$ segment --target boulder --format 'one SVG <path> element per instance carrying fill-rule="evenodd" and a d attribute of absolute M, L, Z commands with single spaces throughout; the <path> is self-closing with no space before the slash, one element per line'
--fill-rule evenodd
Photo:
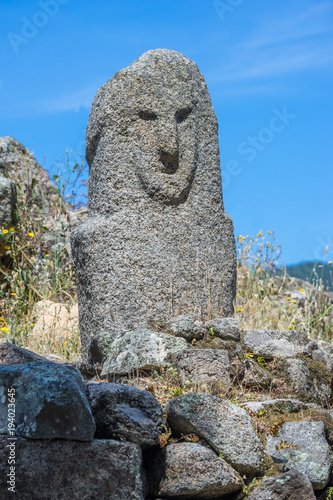
<path fill-rule="evenodd" d="M 241 474 L 257 474 L 261 469 L 263 458 L 260 441 L 254 432 L 248 412 L 228 401 L 210 395 L 197 393 L 190 393 L 173 399 L 167 404 L 167 418 L 172 430 L 177 434 L 196 433 L 206 441 L 218 454 L 222 454 L 226 461 Z"/>
<path fill-rule="evenodd" d="M 133 331 L 127 332 L 117 338 L 106 347 L 105 346 L 103 351 L 107 357 L 103 365 L 102 373 L 102 377 L 112 377 L 116 375 L 124 375 L 130 373 L 134 370 L 146 370 L 159 368 L 165 364 L 168 357 L 171 354 L 185 348 L 188 345 L 184 339 L 160 332 L 151 331 L 144 328 L 139 328 Z"/>
<path fill-rule="evenodd" d="M 240 341 L 240 327 L 239 323 L 236 319 L 232 318 L 216 318 L 206 322 L 205 325 L 206 330 L 212 329 L 214 335 L 224 340 Z"/>
<path fill-rule="evenodd" d="M 94 438 L 95 424 L 88 402 L 82 377 L 76 368 L 48 362 L 34 362 L 18 365 L 0 365 L 0 385 L 3 389 L 4 400 L 0 407 L 0 434 L 14 435 L 33 439 L 64 439 L 84 441 L 90 441 Z M 14 407 L 14 424 L 8 417 L 8 412 L 12 413 Z"/>
<path fill-rule="evenodd" d="M 265 452 L 272 457 L 275 462 L 283 464 L 285 470 L 296 469 L 306 475 L 311 482 L 314 489 L 322 489 L 327 485 L 329 481 L 332 463 L 332 455 L 330 447 L 326 440 L 325 434 L 324 423 L 320 421 L 312 422 L 302 421 L 296 421 L 292 422 L 285 422 L 280 430 L 277 437 L 269 435 L 267 435 L 267 444 Z M 286 441 L 287 445 L 296 446 L 296 449 L 286 448 L 279 450 L 275 447 L 280 445 L 281 441 Z"/>
<path fill-rule="evenodd" d="M 40 356 L 29 350 L 20 347 L 14 344 L 6 342 L 0 346 L 0 364 L 5 365 L 10 365 L 23 364 L 31 362 L 46 362 L 48 361 L 45 357 Z"/>
<path fill-rule="evenodd" d="M 270 330 L 253 330 L 245 332 L 243 339 L 243 346 L 251 352 L 268 358 L 277 357 L 287 358 L 296 356 L 297 354 L 307 352 L 307 346 L 309 342 L 306 332 L 299 332 L 291 331 L 285 332 Z"/>
<path fill-rule="evenodd" d="M 199 339 L 203 338 L 204 332 L 203 324 L 198 320 L 196 319 L 194 315 L 187 314 L 178 316 L 167 322 L 167 326 L 174 335 L 190 340 L 194 338 Z"/>
<path fill-rule="evenodd" d="M 331 373 L 327 368 L 325 363 L 321 362 L 316 362 L 311 359 L 305 357 L 301 359 L 288 359 L 284 360 L 281 366 L 281 370 L 286 377 L 288 389 L 289 393 L 296 396 L 301 399 L 308 402 L 316 402 L 325 405 L 331 400 L 331 389 L 332 377 Z"/>
<path fill-rule="evenodd" d="M 249 362 L 249 364 L 245 367 L 244 372 L 243 385 L 246 387 L 254 387 L 266 389 L 270 386 L 271 381 L 271 377 L 269 372 L 260 366 L 256 363 Z"/>
<path fill-rule="evenodd" d="M 240 490 L 243 484 L 242 480 L 237 472 L 211 450 L 205 447 L 195 443 L 175 443 L 167 446 L 158 452 L 152 464 L 149 476 L 152 491 L 155 495 L 164 496 L 168 498 L 186 499 L 190 498 L 211 500 L 239 490 Z"/>
<path fill-rule="evenodd" d="M 78 308 L 77 304 L 70 306 L 63 303 L 56 303 L 49 300 L 43 300 L 36 303 L 33 309 L 33 314 L 37 319 L 32 330 L 32 336 L 35 338 L 43 338 L 55 340 L 64 340 L 67 338 L 72 338 L 77 335 L 78 325 Z"/>
<path fill-rule="evenodd" d="M 251 401 L 241 404 L 242 407 L 250 410 L 254 413 L 265 410 L 271 410 L 275 413 L 297 413 L 303 410 L 307 410 L 312 407 L 316 407 L 316 405 L 302 402 L 296 399 L 290 398 L 281 398 L 277 399 L 268 399 L 260 401 Z"/>
<path fill-rule="evenodd" d="M 99 439 L 109 438 L 130 441 L 143 446 L 153 446 L 159 444 L 158 437 L 163 431 L 162 409 L 158 401 L 150 392 L 138 389 L 134 387 L 112 383 L 92 383 L 87 385 L 87 395 L 96 425 L 96 432 L 95 437 Z"/>
<path fill-rule="evenodd" d="M 201 391 L 205 388 L 205 392 L 209 392 L 213 394 L 227 393 L 231 386 L 230 375 L 229 371 L 230 367 L 228 352 L 225 350 L 203 349 L 186 349 L 176 353 L 171 356 L 171 361 L 177 370 L 180 382 L 184 386 L 187 382 L 194 382 Z"/>
<path fill-rule="evenodd" d="M 9 442 L 7 436 L 0 436 L 0 497 L 4 499 L 17 498 L 21 500 L 63 500 L 67 499 L 80 500 L 104 499 L 121 500 L 144 500 L 147 492 L 147 484 L 145 474 L 142 468 L 142 459 L 140 447 L 136 444 L 111 440 L 95 440 L 89 443 L 73 441 L 45 441 L 26 439 L 18 437 L 16 441 Z M 12 477 L 15 485 L 13 491 L 8 491 L 10 476 L 6 476 L 10 471 L 7 457 L 12 453 L 15 458 L 14 473 Z M 7 447 L 10 442 L 11 448 Z"/>
<path fill-rule="evenodd" d="M 260 486 L 256 487 L 250 494 L 249 500 L 316 500 L 312 486 L 310 481 L 306 475 L 296 470 L 291 470 L 283 474 L 274 477 L 264 478 Z"/>

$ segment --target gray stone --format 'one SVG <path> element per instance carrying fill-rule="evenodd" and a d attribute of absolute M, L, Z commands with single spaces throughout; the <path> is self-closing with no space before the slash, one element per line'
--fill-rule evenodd
<path fill-rule="evenodd" d="M 95 425 L 88 402 L 82 377 L 76 368 L 48 362 L 34 362 L 18 365 L 0 365 L 0 387 L 2 391 L 0 409 L 0 434 L 7 434 L 12 435 L 13 427 L 8 417 L 8 411 L 15 405 L 15 435 L 35 439 L 67 439 L 85 441 L 91 441 L 94 437 Z"/>
<path fill-rule="evenodd" d="M 325 364 L 328 369 L 328 370 L 332 370 L 332 363 L 331 358 L 324 350 L 318 349 L 316 349 L 312 351 L 312 358 L 314 361 L 318 361 Z"/>
<path fill-rule="evenodd" d="M 6 365 L 10 365 L 23 364 L 31 362 L 47 362 L 47 359 L 34 353 L 34 352 L 28 350 L 20 347 L 8 342 L 6 342 L 0 346 L 0 364 Z"/>
<path fill-rule="evenodd" d="M 212 329 L 214 335 L 224 340 L 228 340 L 239 341 L 240 339 L 240 327 L 239 323 L 236 319 L 232 318 L 215 318 L 205 323 L 205 327 L 207 330 Z"/>
<path fill-rule="evenodd" d="M 286 359 L 283 364 L 283 371 L 287 379 L 288 391 L 289 393 L 307 401 L 316 402 L 325 405 L 329 402 L 332 393 L 331 388 L 332 377 L 331 374 L 324 363 L 318 362 L 314 365 L 312 359 Z"/>
<path fill-rule="evenodd" d="M 332 369 L 333 363 L 333 343 L 320 340 L 319 339 L 318 344 L 319 349 L 323 351 L 329 359 L 330 361 L 330 365 L 328 360 L 327 362 L 326 360 L 327 367 L 330 369 Z"/>
<path fill-rule="evenodd" d="M 227 393 L 231 386 L 230 375 L 229 371 L 230 367 L 228 352 L 225 350 L 203 349 L 185 349 L 171 356 L 171 361 L 177 371 L 181 385 L 185 385 L 187 381 L 196 383 L 199 391 L 209 392 L 213 394 Z"/>
<path fill-rule="evenodd" d="M 167 404 L 167 415 L 168 421 L 173 431 L 178 434 L 196 433 L 205 440 L 218 454 L 222 454 L 227 462 L 241 474 L 255 474 L 260 471 L 263 461 L 260 441 L 254 432 L 248 412 L 226 400 L 206 394 L 194 393 L 189 393 L 173 399 Z"/>
<path fill-rule="evenodd" d="M 5 436 L 0 436 L 0 497 L 5 500 L 15 498 L 22 500 L 63 500 L 67 499 L 80 500 L 106 499 L 119 500 L 144 500 L 146 491 L 146 480 L 142 467 L 142 460 L 140 446 L 131 443 L 108 440 L 95 440 L 89 443 L 70 441 L 39 441 L 19 438 L 14 442 L 10 442 Z M 10 451 L 7 445 L 15 442 L 13 451 L 16 457 L 15 482 L 15 493 L 8 491 L 9 484 L 7 484 L 9 469 L 8 459 Z"/>
<path fill-rule="evenodd" d="M 8 179 L 4 177 L 0 176 L 0 227 L 5 228 L 9 227 L 13 225 L 17 222 L 18 218 L 16 214 L 17 208 L 17 198 L 16 187 L 15 183 Z"/>
<path fill-rule="evenodd" d="M 273 477 L 266 478 L 262 480 L 262 484 L 254 489 L 250 495 L 249 500 L 316 500 L 311 483 L 306 475 L 296 470 L 291 470 L 283 474 Z"/>
<path fill-rule="evenodd" d="M 103 331 L 112 333 L 124 328 L 128 330 L 135 329 L 143 320 L 151 320 L 163 325 L 181 309 L 200 315 L 213 312 L 222 316 L 232 316 L 236 274 L 236 253 L 232 222 L 223 207 L 218 139 L 218 125 L 204 78 L 194 63 L 181 54 L 170 50 L 159 49 L 147 52 L 127 68 L 119 71 L 96 93 L 89 118 L 86 140 L 86 157 L 90 168 L 88 210 L 88 219 L 72 233 L 71 240 L 78 292 L 83 359 L 87 361 L 89 339 Z"/>
<path fill-rule="evenodd" d="M 264 389 L 269 387 L 271 382 L 271 377 L 268 371 L 263 368 L 256 363 L 249 362 L 248 366 L 245 366 L 244 372 L 243 385 L 246 387 L 255 387 Z"/>
<path fill-rule="evenodd" d="M 328 483 L 330 477 L 332 457 L 331 449 L 325 437 L 324 423 L 320 421 L 312 422 L 295 422 L 285 422 L 279 432 L 278 438 L 267 434 L 267 440 L 266 453 L 270 455 L 276 463 L 283 463 L 285 470 L 296 469 L 306 475 L 310 480 L 314 489 L 323 489 Z M 280 444 L 281 440 L 285 441 L 289 444 L 298 448 L 294 449 L 286 448 L 277 451 L 276 446 Z"/>
<path fill-rule="evenodd" d="M 169 498 L 177 498 L 214 499 L 241 489 L 243 483 L 240 477 L 224 460 L 220 458 L 211 450 L 198 444 L 192 443 L 177 443 L 166 446 L 163 450 L 159 451 L 152 465 L 152 469 L 149 475 L 152 485 L 152 490 L 155 495 L 160 495 Z"/>
<path fill-rule="evenodd" d="M 185 348 L 187 344 L 185 340 L 181 338 L 177 338 L 171 335 L 144 329 L 138 329 L 133 331 L 127 332 L 112 342 L 108 348 L 106 361 L 104 362 L 102 372 L 102 377 L 112 377 L 116 375 L 124 375 L 130 373 L 134 370 L 146 370 L 159 368 L 165 364 L 168 357 L 171 354 Z"/>
<path fill-rule="evenodd" d="M 303 410 L 307 410 L 310 408 L 316 407 L 316 405 L 308 403 L 305 403 L 296 399 L 290 398 L 281 398 L 277 399 L 268 399 L 260 401 L 252 401 L 240 404 L 244 409 L 250 409 L 254 413 L 264 410 L 272 410 L 276 413 L 297 413 Z"/>
<path fill-rule="evenodd" d="M 243 339 L 243 343 L 246 349 L 250 350 L 252 352 L 265 357 L 278 357 L 289 358 L 308 351 L 307 344 L 308 346 L 309 341 L 305 332 L 290 331 L 286 332 L 267 330 L 253 330 L 245 333 Z"/>
<path fill-rule="evenodd" d="M 93 383 L 87 385 L 87 395 L 96 425 L 96 432 L 95 437 L 100 439 L 109 438 L 130 441 L 145 446 L 153 446 L 159 444 L 158 437 L 163 431 L 162 409 L 158 401 L 150 392 L 138 389 L 134 387 L 119 384 L 109 383 Z"/>
<path fill-rule="evenodd" d="M 203 330 L 203 324 L 192 315 L 186 314 L 188 315 L 181 315 L 167 322 L 167 326 L 171 331 L 174 335 L 182 337 L 190 340 L 194 338 L 199 339 L 203 338 L 204 333 Z"/>

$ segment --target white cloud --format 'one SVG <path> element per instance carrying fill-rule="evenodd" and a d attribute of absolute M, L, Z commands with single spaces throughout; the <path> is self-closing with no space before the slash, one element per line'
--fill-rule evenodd
<path fill-rule="evenodd" d="M 78 112 L 82 108 L 86 109 L 90 109 L 94 96 L 98 89 L 102 85 L 99 83 L 93 83 L 81 88 L 63 93 L 60 95 L 52 97 L 49 97 L 45 100 L 40 102 L 38 108 L 41 113 L 51 113 L 68 112 L 73 111 Z"/>

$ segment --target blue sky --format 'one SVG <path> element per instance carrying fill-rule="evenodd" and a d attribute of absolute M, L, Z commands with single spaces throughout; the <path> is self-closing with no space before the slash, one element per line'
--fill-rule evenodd
<path fill-rule="evenodd" d="M 53 173 L 55 168 L 66 161 L 66 149 L 83 154 L 85 130 L 92 100 L 96 91 L 118 70 L 129 65 L 145 51 L 155 48 L 167 48 L 179 51 L 197 63 L 207 82 L 220 126 L 221 165 L 225 206 L 234 221 L 236 234 L 253 235 L 261 229 L 265 232 L 274 230 L 283 251 L 282 258 L 288 264 L 311 260 L 333 260 L 332 170 L 333 62 L 333 1 L 315 0 L 219 0 L 184 0 L 100 1 L 65 0 L 15 1 L 0 0 L 0 136 L 11 135 L 35 153 L 37 160 Z M 75 160 L 75 153 L 71 153 L 71 161 Z"/>

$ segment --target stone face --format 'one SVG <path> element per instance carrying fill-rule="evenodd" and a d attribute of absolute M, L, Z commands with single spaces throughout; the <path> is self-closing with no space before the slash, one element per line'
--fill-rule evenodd
<path fill-rule="evenodd" d="M 331 469 L 332 455 L 330 447 L 326 440 L 325 436 L 324 423 L 320 421 L 312 422 L 296 422 L 285 422 L 279 432 L 279 437 L 274 437 L 267 434 L 267 444 L 265 452 L 271 456 L 275 462 L 282 463 L 285 469 L 296 469 L 306 475 L 310 480 L 314 489 L 323 489 L 329 481 Z M 279 445 L 281 440 L 285 441 L 289 444 L 298 447 L 295 449 L 288 448 L 280 450 L 276 450 L 276 445 Z"/>
<path fill-rule="evenodd" d="M 0 407 L 0 434 L 10 434 L 11 429 L 8 414 L 9 405 L 15 403 L 15 435 L 35 439 L 67 439 L 85 441 L 91 441 L 94 437 L 95 425 L 88 402 L 82 377 L 77 368 L 46 362 L 34 362 L 20 365 L 0 365 L 0 386 L 3 392 Z"/>
<path fill-rule="evenodd" d="M 307 346 L 309 341 L 305 332 L 298 332 L 292 331 L 286 332 L 267 330 L 253 330 L 245 333 L 243 339 L 243 343 L 245 347 L 252 352 L 267 357 L 279 357 L 288 358 L 307 351 Z"/>
<path fill-rule="evenodd" d="M 225 350 L 203 349 L 185 349 L 171 356 L 171 360 L 177 371 L 181 385 L 185 385 L 186 381 L 195 382 L 199 390 L 204 388 L 209 392 L 214 394 L 227 393 L 231 385 L 229 369 L 230 371 L 230 366 L 228 352 Z"/>
<path fill-rule="evenodd" d="M 115 375 L 124 375 L 130 373 L 134 370 L 139 369 L 143 370 L 160 368 L 165 363 L 169 355 L 180 350 L 185 348 L 187 344 L 185 340 L 181 338 L 159 332 L 154 332 L 142 328 L 124 334 L 112 342 L 108 348 L 104 348 L 104 354 L 107 350 L 107 358 L 103 365 L 102 373 L 102 377 L 111 377 Z"/>
<path fill-rule="evenodd" d="M 217 122 L 205 81 L 196 65 L 180 53 L 164 49 L 147 52 L 127 68 L 119 71 L 97 92 L 90 114 L 86 139 L 86 157 L 90 167 L 88 210 L 88 219 L 72 233 L 71 241 L 78 289 L 80 326 L 84 359 L 88 358 L 89 338 L 104 331 L 112 333 L 123 328 L 130 330 L 137 327 L 143 320 L 152 320 L 163 324 L 179 310 L 198 313 L 213 312 L 223 316 L 232 316 L 235 291 L 236 255 L 232 221 L 223 208 Z"/>
<path fill-rule="evenodd" d="M 203 338 L 203 324 L 199 321 L 195 319 L 195 316 L 191 315 L 181 315 L 171 320 L 166 324 L 173 334 L 177 336 L 182 337 L 189 340 L 194 338 L 198 339 Z"/>
<path fill-rule="evenodd" d="M 242 481 L 240 477 L 224 460 L 220 458 L 211 450 L 198 444 L 192 443 L 177 443 L 170 445 L 159 451 L 152 465 L 152 470 L 149 476 L 152 483 L 152 490 L 155 495 L 164 496 L 168 498 L 177 498 L 214 499 L 241 489 L 242 485 Z"/>
<path fill-rule="evenodd" d="M 129 441 L 145 446 L 150 446 L 159 445 L 158 437 L 163 431 L 162 409 L 158 401 L 150 392 L 138 389 L 134 387 L 119 384 L 109 383 L 104 383 L 94 384 L 87 384 L 87 393 L 88 399 L 96 425 L 96 432 L 95 437 L 99 439 L 110 438 Z"/>
<path fill-rule="evenodd" d="M 227 462 L 241 474 L 255 474 L 259 472 L 263 461 L 263 456 L 260 442 L 253 429 L 249 415 L 246 411 L 227 401 L 210 395 L 197 393 L 190 393 L 173 399 L 167 404 L 167 415 L 168 421 L 173 431 L 179 434 L 195 433 L 207 441 L 217 454 L 222 454 Z"/>
<path fill-rule="evenodd" d="M 7 436 L 0 436 L 0 497 L 4 499 L 17 498 L 21 500 L 58 500 L 62 499 L 85 500 L 99 499 L 126 500 L 144 500 L 146 491 L 146 480 L 142 468 L 142 460 L 140 446 L 131 443 L 108 440 L 95 440 L 90 443 L 86 443 L 71 441 L 38 441 L 20 438 L 15 441 L 16 469 L 15 480 L 16 484 L 15 494 L 8 491 L 7 476 L 9 469 L 8 460 L 9 452 Z"/>
<path fill-rule="evenodd" d="M 205 327 L 207 330 L 212 329 L 215 336 L 222 338 L 223 340 L 227 340 L 240 341 L 240 327 L 239 323 L 236 319 L 232 318 L 216 318 L 205 323 Z"/>
<path fill-rule="evenodd" d="M 254 489 L 250 495 L 249 500 L 316 500 L 311 483 L 306 475 L 296 470 L 290 470 L 290 471 L 280 475 L 263 479 L 261 486 Z"/>
<path fill-rule="evenodd" d="M 6 228 L 11 226 L 17 222 L 17 215 L 14 213 L 17 209 L 17 200 L 16 187 L 15 183 L 8 179 L 4 177 L 0 176 L 0 227 Z"/>

